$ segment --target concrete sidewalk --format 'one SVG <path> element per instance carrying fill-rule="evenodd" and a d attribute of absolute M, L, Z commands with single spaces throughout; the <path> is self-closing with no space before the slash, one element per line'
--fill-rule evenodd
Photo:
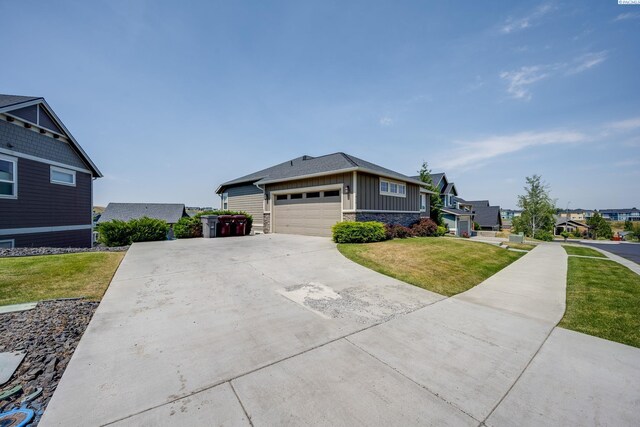
<path fill-rule="evenodd" d="M 372 272 L 343 258 L 327 239 L 275 235 L 250 238 L 182 241 L 134 245 L 126 257 L 70 363 L 42 421 L 42 425 L 249 425 L 466 425 L 633 425 L 640 397 L 640 350 L 553 327 L 564 313 L 567 254 L 559 245 L 541 245 L 472 290 L 448 299 Z"/>

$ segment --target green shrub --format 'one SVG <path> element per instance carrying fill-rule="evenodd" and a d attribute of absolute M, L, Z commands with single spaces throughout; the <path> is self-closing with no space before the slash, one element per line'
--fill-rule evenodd
<path fill-rule="evenodd" d="M 131 228 L 128 222 L 117 220 L 110 221 L 98 224 L 99 242 L 107 246 L 126 246 L 131 244 Z"/>
<path fill-rule="evenodd" d="M 570 235 L 570 233 L 569 232 L 565 230 L 566 231 L 562 231 L 560 234 L 563 238 L 567 239 Z"/>
<path fill-rule="evenodd" d="M 474 225 L 474 230 L 481 230 L 481 228 L 480 224 L 474 221 L 473 223 Z"/>
<path fill-rule="evenodd" d="M 347 221 L 345 222 L 339 222 L 332 227 L 333 239 L 335 243 L 365 243 L 382 241 L 386 239 L 385 227 L 382 223 L 374 221 L 364 222 Z"/>
<path fill-rule="evenodd" d="M 396 224 L 385 224 L 385 234 L 387 239 L 391 239 L 398 238 L 402 239 L 414 236 L 413 235 L 413 231 L 408 227 Z M 432 221 L 431 219 L 428 220 Z"/>
<path fill-rule="evenodd" d="M 202 237 L 203 235 L 202 223 L 200 217 L 196 216 L 197 217 L 184 217 L 179 220 L 174 226 L 175 237 L 179 239 L 182 238 L 193 238 Z"/>
<path fill-rule="evenodd" d="M 438 226 L 437 231 L 437 235 L 439 236 L 443 236 L 447 234 L 448 232 L 448 228 L 445 226 Z"/>
<path fill-rule="evenodd" d="M 137 219 L 133 219 L 128 222 L 131 229 L 131 241 L 134 242 L 159 241 L 166 240 L 167 233 L 169 229 L 169 225 L 163 220 L 146 217 L 144 217 Z"/>
<path fill-rule="evenodd" d="M 211 210 L 209 211 L 204 211 L 199 213 L 194 216 L 196 218 L 200 221 L 200 217 L 204 215 L 242 215 L 246 216 L 247 220 L 245 228 L 245 234 L 249 235 L 252 229 L 253 217 L 248 213 L 244 211 L 220 210 Z M 202 231 L 200 231 L 200 235 L 202 235 Z"/>
<path fill-rule="evenodd" d="M 419 237 L 430 237 L 438 235 L 438 225 L 434 221 L 429 218 L 421 218 L 418 222 L 412 225 L 411 230 L 413 235 Z"/>
<path fill-rule="evenodd" d="M 552 241 L 553 239 L 553 235 L 551 232 L 543 230 L 538 230 L 535 235 L 534 238 L 538 240 L 547 241 Z"/>

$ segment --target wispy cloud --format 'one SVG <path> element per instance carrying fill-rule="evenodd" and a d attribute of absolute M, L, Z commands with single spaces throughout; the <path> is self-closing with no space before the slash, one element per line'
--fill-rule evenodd
<path fill-rule="evenodd" d="M 617 131 L 628 131 L 640 128 L 640 117 L 635 117 L 637 118 L 632 118 L 608 123 L 605 127 L 607 129 Z"/>
<path fill-rule="evenodd" d="M 549 67 L 544 65 L 538 65 L 534 66 L 528 66 L 522 67 L 518 70 L 503 72 L 500 74 L 500 78 L 507 81 L 507 91 L 513 98 L 517 99 L 530 100 L 532 95 L 529 89 L 529 86 L 550 76 L 550 73 L 547 71 Z"/>
<path fill-rule="evenodd" d="M 603 62 L 607 59 L 607 51 L 596 52 L 588 53 L 579 57 L 574 60 L 573 64 L 569 65 L 566 74 L 570 75 L 579 73 L 587 70 Z"/>
<path fill-rule="evenodd" d="M 495 136 L 477 140 L 455 142 L 456 148 L 448 152 L 446 158 L 439 162 L 440 167 L 447 168 L 469 169 L 480 166 L 492 159 L 532 147 L 550 145 L 580 143 L 589 140 L 586 135 L 578 131 L 557 130 L 544 132 L 523 132 L 509 135 Z"/>
<path fill-rule="evenodd" d="M 572 75 L 580 73 L 590 69 L 602 63 L 607 59 L 608 51 L 601 51 L 599 52 L 589 52 L 579 56 L 570 61 L 550 64 L 543 64 L 528 66 L 524 66 L 516 70 L 508 71 L 504 71 L 500 73 L 500 78 L 507 82 L 507 91 L 512 98 L 528 101 L 533 97 L 529 86 L 540 81 L 559 74 Z"/>
<path fill-rule="evenodd" d="M 503 34 L 508 34 L 529 28 L 534 25 L 546 15 L 554 9 L 552 5 L 547 3 L 539 6 L 524 17 L 516 18 L 508 18 L 502 26 L 500 30 Z"/>
<path fill-rule="evenodd" d="M 640 18 L 640 12 L 629 12 L 625 13 L 622 13 L 616 16 L 613 20 L 613 22 L 623 21 L 625 20 L 636 19 Z"/>
<path fill-rule="evenodd" d="M 640 159 L 629 159 L 620 161 L 614 163 L 614 166 L 619 167 L 627 167 L 640 165 Z"/>
<path fill-rule="evenodd" d="M 384 116 L 379 119 L 379 124 L 382 126 L 391 126 L 394 122 L 394 121 L 391 117 L 387 116 Z"/>

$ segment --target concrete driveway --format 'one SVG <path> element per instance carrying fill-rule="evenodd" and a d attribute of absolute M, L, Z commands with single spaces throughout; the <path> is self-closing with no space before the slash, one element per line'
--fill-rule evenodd
<path fill-rule="evenodd" d="M 80 343 L 40 424 L 45 425 L 303 425 L 501 425 L 634 424 L 640 399 L 640 350 L 553 327 L 564 312 L 566 253 L 557 245 L 542 245 L 473 290 L 448 299 L 370 271 L 343 258 L 328 239 L 279 235 L 266 235 L 242 238 L 186 240 L 137 244 L 130 249 Z"/>

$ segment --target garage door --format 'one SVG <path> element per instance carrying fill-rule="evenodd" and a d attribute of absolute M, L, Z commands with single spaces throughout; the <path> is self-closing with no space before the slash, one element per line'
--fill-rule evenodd
<path fill-rule="evenodd" d="M 331 227 L 336 223 L 341 221 L 341 199 L 339 190 L 328 190 L 324 191 L 284 194 L 279 194 L 274 197 L 273 231 L 278 233 L 331 237 Z"/>

